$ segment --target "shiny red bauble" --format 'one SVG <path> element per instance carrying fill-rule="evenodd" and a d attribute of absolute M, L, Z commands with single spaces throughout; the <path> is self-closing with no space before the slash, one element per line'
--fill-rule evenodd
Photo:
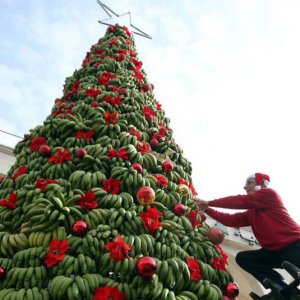
<path fill-rule="evenodd" d="M 79 220 L 75 222 L 72 227 L 72 231 L 73 235 L 80 236 L 80 237 L 85 235 L 88 229 L 88 227 L 85 221 Z"/>
<path fill-rule="evenodd" d="M 96 101 L 92 101 L 90 105 L 92 106 L 90 107 L 98 107 L 99 105 L 100 104 Z"/>
<path fill-rule="evenodd" d="M 173 209 L 173 212 L 178 216 L 183 216 L 185 214 L 186 208 L 183 204 L 179 203 L 175 205 Z"/>
<path fill-rule="evenodd" d="M 6 273 L 6 269 L 4 267 L 0 267 L 0 279 L 3 279 L 5 277 Z"/>
<path fill-rule="evenodd" d="M 121 88 L 117 88 L 119 89 L 117 90 L 120 95 L 127 95 L 127 89 L 123 88 L 119 87 Z"/>
<path fill-rule="evenodd" d="M 137 192 L 137 198 L 140 204 L 145 205 L 145 206 L 149 205 L 154 202 L 155 198 L 155 192 L 151 187 L 147 186 L 142 186 L 144 187 L 139 188 Z"/>
<path fill-rule="evenodd" d="M 117 61 L 124 61 L 126 59 L 126 55 L 122 53 L 121 53 L 117 56 L 116 60 L 117 58 Z"/>
<path fill-rule="evenodd" d="M 150 86 L 148 84 L 144 84 L 143 83 L 142 88 L 145 92 L 148 92 L 150 90 Z"/>
<path fill-rule="evenodd" d="M 235 283 L 228 283 L 225 287 L 224 292 L 223 290 L 223 295 L 227 297 L 231 300 L 236 298 L 239 294 L 239 288 L 237 284 Z"/>
<path fill-rule="evenodd" d="M 135 162 L 132 166 L 132 168 L 138 172 L 138 173 L 142 173 L 143 169 L 144 168 L 140 165 L 142 164 L 136 163 Z"/>
<path fill-rule="evenodd" d="M 173 163 L 171 162 L 173 161 L 164 161 L 162 165 L 162 168 L 164 172 L 169 172 L 173 171 L 174 167 Z"/>
<path fill-rule="evenodd" d="M 224 239 L 224 234 L 223 230 L 216 226 L 212 227 L 207 230 L 207 235 L 210 241 L 217 245 L 222 243 Z"/>
<path fill-rule="evenodd" d="M 87 154 L 87 151 L 83 148 L 78 148 L 76 151 L 75 155 L 77 156 L 75 157 L 82 158 Z"/>
<path fill-rule="evenodd" d="M 136 265 L 137 273 L 141 276 L 147 278 L 148 278 L 152 277 L 155 273 L 157 268 L 157 264 L 155 260 L 151 257 L 147 256 L 140 258 L 137 261 Z"/>
<path fill-rule="evenodd" d="M 69 110 L 70 109 L 76 106 L 76 103 L 74 102 L 70 102 L 68 106 Z"/>
<path fill-rule="evenodd" d="M 43 146 L 42 144 L 39 148 L 39 152 L 41 156 L 46 157 L 50 156 L 51 154 L 51 149 L 49 145 L 45 144 Z"/>
<path fill-rule="evenodd" d="M 155 138 L 152 138 L 150 141 L 150 145 L 155 148 L 159 145 L 159 141 Z"/>
<path fill-rule="evenodd" d="M 201 218 L 201 222 L 205 222 L 206 218 L 206 215 L 204 211 L 200 210 L 199 212 L 198 210 L 198 214 L 199 214 Z"/>

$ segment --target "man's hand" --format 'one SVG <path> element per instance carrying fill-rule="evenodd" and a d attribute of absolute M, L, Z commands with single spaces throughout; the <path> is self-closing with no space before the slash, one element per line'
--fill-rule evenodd
<path fill-rule="evenodd" d="M 194 198 L 194 200 L 199 209 L 203 211 L 206 211 L 208 207 L 208 202 L 204 200 L 198 198 Z"/>

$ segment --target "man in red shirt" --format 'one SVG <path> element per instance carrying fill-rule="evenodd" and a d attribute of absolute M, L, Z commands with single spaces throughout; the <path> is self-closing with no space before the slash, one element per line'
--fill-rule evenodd
<path fill-rule="evenodd" d="M 195 199 L 198 207 L 214 219 L 228 227 L 238 227 L 251 226 L 254 234 L 257 240 L 261 245 L 261 249 L 248 251 L 239 252 L 236 257 L 237 264 L 243 269 L 254 276 L 260 282 L 264 285 L 264 279 L 268 278 L 280 286 L 284 286 L 283 277 L 273 268 L 281 268 L 282 262 L 286 260 L 300 268 L 300 227 L 289 215 L 280 197 L 274 190 L 267 187 L 270 180 L 269 176 L 261 173 L 255 173 L 247 178 L 244 188 L 248 194 L 227 197 L 209 201 Z M 242 209 L 246 211 L 231 214 L 218 211 L 210 207 L 215 207 L 233 209 Z"/>

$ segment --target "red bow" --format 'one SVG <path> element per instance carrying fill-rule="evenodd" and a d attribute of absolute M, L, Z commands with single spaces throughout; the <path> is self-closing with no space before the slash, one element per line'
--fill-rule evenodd
<path fill-rule="evenodd" d="M 20 176 L 27 173 L 27 168 L 26 166 L 22 166 L 20 167 L 19 167 L 15 173 L 11 176 L 11 179 L 14 180 L 18 178 Z"/>
<path fill-rule="evenodd" d="M 17 208 L 17 207 L 16 203 L 18 199 L 18 195 L 14 193 L 10 193 L 9 195 L 9 199 L 8 200 L 4 199 L 0 200 L 0 206 L 7 207 L 11 209 L 13 209 Z"/>
<path fill-rule="evenodd" d="M 119 112 L 113 112 L 112 114 L 108 112 L 105 112 L 104 115 L 105 120 L 107 125 L 112 124 L 116 124 L 119 116 L 118 113 Z"/>
<path fill-rule="evenodd" d="M 155 119 L 156 115 L 156 112 L 152 110 L 151 109 L 149 106 L 146 106 L 143 108 L 143 112 L 146 118 L 149 122 L 151 122 Z"/>
<path fill-rule="evenodd" d="M 91 139 L 94 134 L 94 130 L 80 130 L 82 131 L 78 131 L 76 134 L 76 138 L 81 138 L 86 141 L 87 141 L 87 142 L 91 140 Z"/>
<path fill-rule="evenodd" d="M 49 158 L 48 162 L 50 163 L 61 164 L 65 161 L 72 160 L 72 155 L 70 153 L 69 149 L 56 149 L 57 155 L 53 155 Z"/>
<path fill-rule="evenodd" d="M 146 154 L 147 153 L 151 153 L 151 149 L 150 145 L 146 142 L 144 143 L 140 143 L 138 146 L 138 148 L 142 155 Z"/>
<path fill-rule="evenodd" d="M 111 158 L 116 157 L 128 160 L 129 159 L 128 155 L 128 151 L 124 148 L 122 148 L 118 150 L 112 149 L 108 150 L 107 153 L 110 159 L 113 159 Z"/>

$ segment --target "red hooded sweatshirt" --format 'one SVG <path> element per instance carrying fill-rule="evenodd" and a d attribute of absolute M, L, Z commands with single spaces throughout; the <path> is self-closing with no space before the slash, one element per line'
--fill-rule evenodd
<path fill-rule="evenodd" d="M 232 196 L 218 199 L 208 202 L 209 206 L 232 209 L 246 209 L 246 211 L 234 214 L 224 213 L 208 208 L 205 212 L 214 219 L 228 227 L 238 227 L 251 226 L 254 234 L 261 247 L 270 250 L 279 250 L 300 239 L 300 226 L 291 218 L 283 204 L 280 196 L 273 190 L 269 188 L 264 188 L 252 194 Z"/>

